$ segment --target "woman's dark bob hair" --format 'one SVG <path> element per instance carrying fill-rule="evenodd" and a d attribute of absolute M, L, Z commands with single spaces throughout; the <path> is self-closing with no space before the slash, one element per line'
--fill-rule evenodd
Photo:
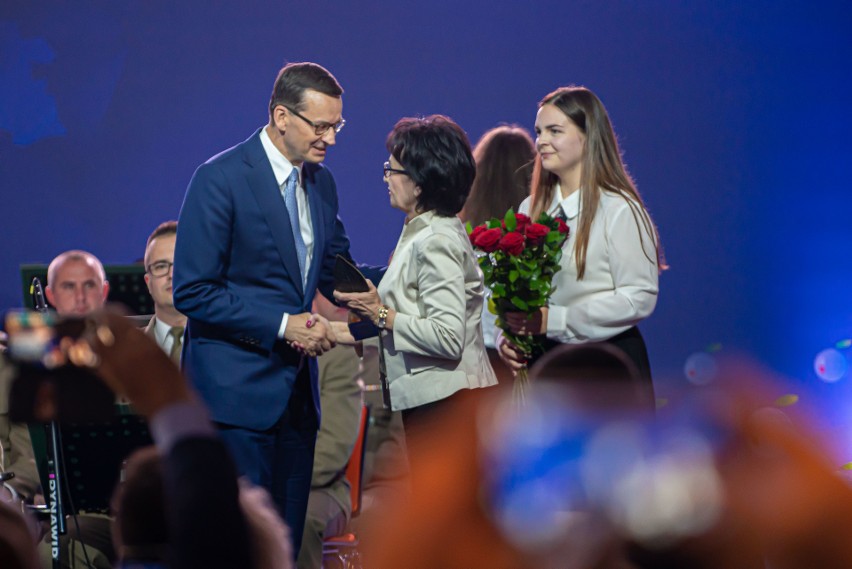
<path fill-rule="evenodd" d="M 389 134 L 386 143 L 387 150 L 397 159 L 407 172 L 411 180 L 420 188 L 421 192 L 417 198 L 417 212 L 425 212 L 433 210 L 439 215 L 447 217 L 456 215 L 463 207 L 469 194 L 476 172 L 475 164 L 468 139 L 464 131 L 448 117 L 441 115 L 433 115 L 423 118 L 404 118 L 399 120 Z"/>

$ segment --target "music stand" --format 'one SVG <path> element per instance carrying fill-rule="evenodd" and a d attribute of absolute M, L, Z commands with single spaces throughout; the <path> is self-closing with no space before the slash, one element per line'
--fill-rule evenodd
<path fill-rule="evenodd" d="M 124 460 L 136 449 L 153 444 L 146 421 L 143 417 L 133 414 L 128 405 L 117 405 L 117 416 L 107 423 L 59 423 L 60 436 L 59 447 L 62 474 L 59 485 L 65 499 L 66 514 L 89 513 L 109 513 L 112 492 L 118 482 Z M 40 478 L 44 489 L 50 488 L 50 476 L 48 472 L 48 461 L 46 425 L 34 422 L 29 428 Z"/>

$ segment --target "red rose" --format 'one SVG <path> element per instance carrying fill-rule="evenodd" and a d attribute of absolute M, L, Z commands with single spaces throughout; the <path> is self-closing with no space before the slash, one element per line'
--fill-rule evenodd
<path fill-rule="evenodd" d="M 558 224 L 558 231 L 563 234 L 568 235 L 570 232 L 570 228 L 568 227 L 563 219 L 557 217 L 556 220 Z"/>
<path fill-rule="evenodd" d="M 524 233 L 525 227 L 529 224 L 531 220 L 526 214 L 515 213 L 516 223 L 516 227 L 515 231 L 522 233 Z M 502 224 L 503 230 L 507 230 L 506 229 L 505 219 Z"/>
<path fill-rule="evenodd" d="M 469 239 L 471 244 L 475 246 L 475 242 L 479 235 L 486 231 L 486 228 L 483 224 L 478 226 L 474 227 L 469 235 Z"/>
<path fill-rule="evenodd" d="M 482 231 L 476 238 L 473 245 L 485 252 L 490 253 L 496 250 L 501 239 L 502 234 L 502 230 L 498 228 L 493 228 Z"/>
<path fill-rule="evenodd" d="M 515 232 L 509 232 L 503 236 L 499 243 L 499 249 L 512 256 L 518 256 L 525 250 L 525 238 L 521 233 Z"/>
<path fill-rule="evenodd" d="M 532 245 L 538 245 L 544 242 L 544 240 L 550 231 L 550 227 L 537 223 L 527 225 L 525 233 L 527 238 Z"/>

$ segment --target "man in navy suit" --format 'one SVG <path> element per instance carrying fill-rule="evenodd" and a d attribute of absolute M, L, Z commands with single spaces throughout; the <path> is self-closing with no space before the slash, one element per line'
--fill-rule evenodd
<path fill-rule="evenodd" d="M 180 215 L 174 265 L 174 301 L 177 309 L 189 317 L 181 362 L 207 405 L 242 474 L 270 491 L 293 534 L 294 552 L 298 555 L 310 485 L 319 411 L 316 357 L 334 346 L 334 335 L 325 319 L 309 312 L 316 288 L 332 298 L 335 255 L 349 256 L 349 242 L 338 215 L 338 196 L 332 174 L 321 164 L 344 124 L 340 85 L 326 69 L 314 63 L 296 63 L 285 66 L 277 76 L 269 106 L 270 121 L 244 142 L 208 160 L 197 169 L 189 185 Z M 375 283 L 382 275 L 376 268 L 364 270 Z"/>

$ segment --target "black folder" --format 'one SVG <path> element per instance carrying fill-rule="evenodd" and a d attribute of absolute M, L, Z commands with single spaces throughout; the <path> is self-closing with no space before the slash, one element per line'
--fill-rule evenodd
<path fill-rule="evenodd" d="M 338 254 L 335 261 L 334 273 L 335 290 L 348 293 L 369 291 L 368 281 L 356 266 L 348 259 Z M 379 329 L 370 320 L 364 320 L 350 312 L 348 325 L 350 333 L 358 341 L 379 335 Z"/>

